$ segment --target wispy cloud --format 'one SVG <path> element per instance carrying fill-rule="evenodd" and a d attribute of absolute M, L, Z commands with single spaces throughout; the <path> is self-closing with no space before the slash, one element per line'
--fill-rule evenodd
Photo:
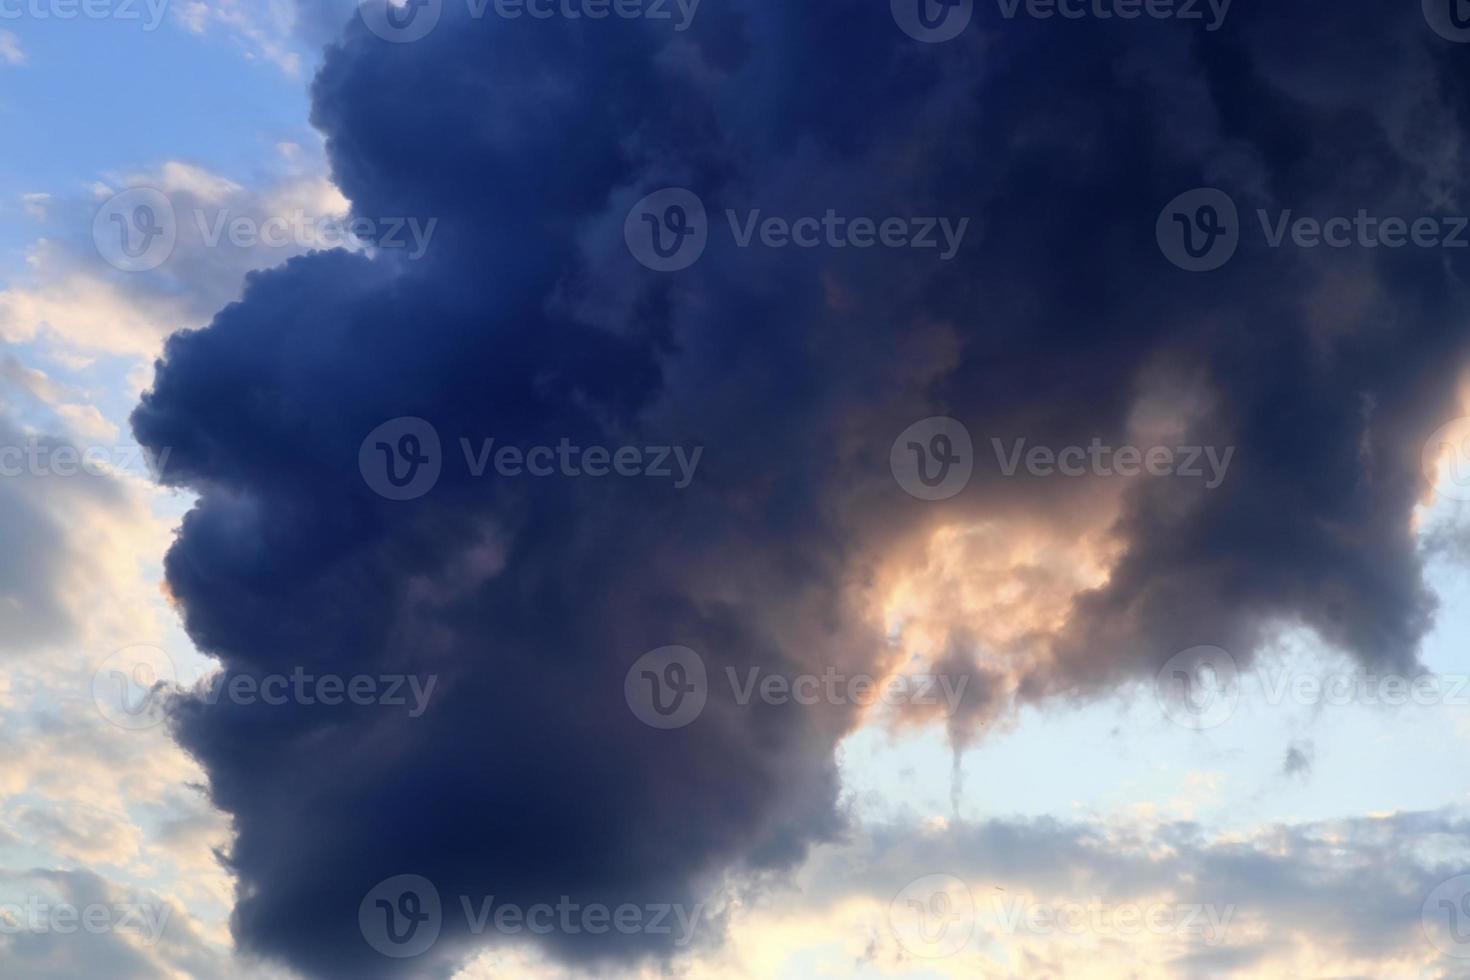
<path fill-rule="evenodd" d="M 46 193 L 28 193 L 21 196 L 22 205 L 27 214 L 38 221 L 45 221 L 48 215 L 48 207 L 51 202 L 51 195 Z"/>
<path fill-rule="evenodd" d="M 0 30 L 0 63 L 16 66 L 26 63 L 28 56 L 22 48 L 18 37 L 12 32 Z"/>
<path fill-rule="evenodd" d="M 302 53 L 296 49 L 296 5 L 289 0 L 243 3 L 238 0 L 188 0 L 175 9 L 179 23 L 192 33 L 203 35 L 209 32 L 212 25 L 217 25 L 231 35 L 241 44 L 249 58 L 263 60 L 275 65 L 288 76 L 295 77 L 301 75 Z"/>

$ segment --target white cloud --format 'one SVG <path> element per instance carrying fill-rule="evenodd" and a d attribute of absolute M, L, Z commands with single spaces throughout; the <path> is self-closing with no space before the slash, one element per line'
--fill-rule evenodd
<path fill-rule="evenodd" d="M 654 965 L 596 973 L 608 980 L 637 980 L 672 975 L 694 980 L 896 977 L 1007 980 L 1019 976 L 1153 977 L 1241 975 L 1271 978 L 1310 976 L 1449 976 L 1456 964 L 1428 939 L 1422 923 L 1424 908 L 1438 885 L 1470 867 L 1463 841 L 1468 826 L 1462 814 L 1445 811 L 1262 827 L 1247 835 L 1208 838 L 1193 823 L 1070 823 L 1052 820 L 1003 820 L 929 827 L 907 824 L 857 829 L 851 842 L 819 848 L 789 880 L 732 888 L 705 913 L 726 922 L 723 943 L 706 933 L 667 972 Z M 527 947 L 507 940 L 468 963 L 457 980 L 557 980 L 591 975 L 563 969 Z M 919 905 L 936 915 L 917 933 L 909 900 L 937 893 L 925 883 L 936 875 L 945 878 L 949 904 Z"/>
<path fill-rule="evenodd" d="M 48 207 L 51 201 L 51 195 L 44 193 L 28 193 L 21 196 L 22 206 L 27 213 L 37 221 L 45 221 L 48 215 Z"/>
<path fill-rule="evenodd" d="M 244 50 L 248 59 L 269 62 L 290 77 L 300 76 L 303 59 L 296 36 L 297 8 L 294 0 L 187 0 L 175 6 L 175 17 L 186 30 L 197 35 L 207 35 L 214 26 L 220 28 L 236 40 Z"/>
<path fill-rule="evenodd" d="M 28 56 L 22 48 L 18 37 L 12 32 L 0 30 L 0 63 L 16 66 L 26 63 Z"/>
<path fill-rule="evenodd" d="M 127 355 L 147 361 L 156 356 L 165 338 L 178 330 L 206 325 L 217 311 L 238 297 L 247 272 L 278 265 L 323 243 L 313 235 L 293 236 L 283 245 L 233 243 L 227 235 L 216 238 L 214 233 L 236 219 L 247 218 L 260 227 L 273 217 L 292 222 L 299 213 L 307 223 L 345 216 L 348 203 L 325 176 L 321 156 L 304 151 L 281 155 L 281 171 L 272 184 L 255 190 L 199 167 L 172 160 L 153 170 L 118 175 L 90 186 L 87 197 L 69 200 L 47 199 L 57 234 L 37 241 L 27 250 L 28 273 L 11 277 L 12 287 L 0 292 L 0 339 L 14 344 L 43 340 L 73 358 L 102 352 Z M 93 220 L 99 207 L 122 189 L 152 187 L 170 199 L 178 242 L 162 266 L 146 272 L 125 273 L 105 263 L 93 234 Z"/>
<path fill-rule="evenodd" d="M 199 790 L 206 776 L 161 727 L 126 732 L 107 721 L 92 700 L 93 673 L 110 652 L 142 643 L 168 649 L 187 678 L 207 666 L 184 637 L 161 584 L 161 564 L 185 501 L 157 487 L 141 472 L 111 472 L 99 477 L 17 476 L 0 480 L 0 655 L 6 664 L 0 688 L 0 879 L 16 881 L 31 867 L 72 868 L 47 886 L 106 894 L 143 889 L 175 909 L 175 927 L 154 947 L 113 935 L 73 943 L 74 936 L 0 934 L 0 960 L 21 975 L 220 978 L 285 976 L 234 955 L 228 926 L 234 884 L 216 856 L 229 842 L 229 824 Z M 276 178 L 258 191 L 199 167 L 172 160 L 146 172 L 113 175 L 72 196 L 24 195 L 21 203 L 37 220 L 48 220 L 48 235 L 28 248 L 26 270 L 6 276 L 12 288 L 0 291 L 0 341 L 26 347 L 0 359 L 0 446 L 57 436 L 76 445 L 129 447 L 124 413 L 151 378 L 151 363 L 169 332 L 202 325 L 239 294 L 245 273 L 282 263 L 307 245 L 241 247 L 207 244 L 194 218 L 195 211 L 263 219 L 287 208 L 321 216 L 342 214 L 347 204 L 325 178 L 321 154 L 308 146 L 278 153 Z M 128 274 L 105 264 L 92 237 L 96 209 L 119 189 L 143 184 L 165 193 L 178 212 L 179 242 L 168 263 L 153 273 Z"/>
<path fill-rule="evenodd" d="M 274 970 L 232 962 L 229 950 L 218 947 L 201 935 L 185 909 L 176 902 L 151 890 L 126 886 L 89 870 L 32 870 L 0 874 L 0 898 L 11 920 L 0 934 L 0 959 L 6 963 L 7 974 L 38 980 L 69 980 L 76 977 L 107 977 L 122 980 L 220 980 L 249 977 L 263 980 L 286 976 Z M 70 908 L 80 913 L 74 922 L 52 913 L 59 908 Z M 88 910 L 101 917 L 89 920 L 80 915 Z"/>

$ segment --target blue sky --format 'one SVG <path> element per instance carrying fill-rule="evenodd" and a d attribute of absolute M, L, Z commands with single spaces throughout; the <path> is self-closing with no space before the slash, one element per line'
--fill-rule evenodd
<path fill-rule="evenodd" d="M 164 146 L 169 158 L 188 160 L 217 173 L 251 177 L 276 143 L 310 141 L 306 87 L 312 47 L 289 36 L 280 40 L 302 54 L 302 69 L 293 75 L 251 51 L 246 42 L 217 25 L 196 35 L 176 16 L 166 16 L 156 31 L 143 30 L 143 23 L 112 19 L 63 21 L 26 18 L 3 23 L 26 55 L 24 65 L 7 67 L 0 111 L 10 138 L 2 187 L 8 218 L 17 217 L 18 200 L 26 194 L 72 195 L 107 175 L 156 163 Z M 21 222 L 7 219 L 2 244 L 7 254 L 7 276 L 28 241 Z"/>

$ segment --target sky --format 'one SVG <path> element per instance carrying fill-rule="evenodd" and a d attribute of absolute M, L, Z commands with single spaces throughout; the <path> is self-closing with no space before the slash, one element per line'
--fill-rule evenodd
<path fill-rule="evenodd" d="M 1469 211 L 1470 30 L 1455 3 L 1339 3 L 1330 22 L 1303 8 L 1111 0 L 831 0 L 817 6 L 718 0 L 0 0 L 0 505 L 0 976 L 51 978 L 553 978 L 1470 977 L 1470 366 Z"/>

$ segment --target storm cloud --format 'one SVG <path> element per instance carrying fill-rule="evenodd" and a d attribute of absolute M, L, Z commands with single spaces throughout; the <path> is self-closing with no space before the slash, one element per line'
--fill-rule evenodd
<path fill-rule="evenodd" d="M 988 648 L 959 620 L 937 658 L 968 644 L 989 702 L 961 717 L 979 726 L 1011 697 L 1087 696 L 1151 673 L 1181 649 L 1213 643 L 1247 661 L 1273 624 L 1305 624 L 1365 665 L 1411 666 L 1434 611 L 1411 535 L 1412 509 L 1428 492 L 1419 456 L 1423 438 L 1452 416 L 1466 341 L 1460 255 L 1452 250 L 1271 248 L 1253 224 L 1256 213 L 1436 215 L 1460 205 L 1466 56 L 1408 13 L 1355 1 L 1324 15 L 1275 7 L 1240 9 L 1215 33 L 1181 21 L 1006 21 L 986 8 L 957 40 L 923 45 L 899 31 L 885 3 L 706 2 L 686 32 L 654 20 L 474 20 L 455 2 L 425 39 L 393 45 L 352 20 L 314 82 L 314 124 L 325 134 L 335 180 L 359 217 L 440 219 L 431 248 L 416 262 L 395 251 L 314 253 L 248 278 L 242 301 L 170 341 L 133 423 L 143 445 L 172 450 L 166 481 L 199 494 L 165 566 L 191 638 L 232 673 L 434 674 L 439 686 L 422 718 L 362 705 L 249 705 L 184 696 L 173 706 L 177 738 L 208 770 L 213 801 L 235 820 L 236 934 L 243 946 L 318 976 L 445 975 L 481 938 L 446 913 L 443 938 L 418 961 L 380 957 L 359 933 L 358 904 L 384 878 L 420 874 L 446 899 L 493 894 L 508 902 L 698 903 L 735 875 L 788 868 L 843 829 L 833 748 L 861 717 L 856 705 L 738 704 L 713 692 L 701 718 L 676 732 L 644 726 L 624 703 L 624 674 L 644 652 L 674 644 L 698 651 L 709 672 L 881 671 L 897 659 L 874 592 L 940 528 L 1097 518 L 1116 546 L 1106 575 L 1005 651 Z M 1052 447 L 1155 440 L 1237 449 L 1224 480 L 1008 477 L 989 460 L 991 438 Z M 687 489 L 642 479 L 476 479 L 458 440 L 506 446 L 703 446 L 701 465 Z M 755 209 L 765 216 L 970 220 L 952 259 L 925 248 L 778 247 L 733 231 Z M 931 415 L 959 419 L 975 437 L 975 475 L 963 493 L 943 502 L 917 500 L 895 483 L 888 457 L 897 434 Z M 1171 266 L 1154 237 L 1161 208 L 1199 185 L 1224 188 L 1240 210 L 1241 247 L 1225 267 L 1200 275 Z M 707 249 L 689 268 L 663 274 L 635 261 L 623 239 L 630 207 L 667 186 L 695 192 L 709 215 Z M 427 421 L 442 442 L 442 476 L 418 500 L 388 501 L 365 482 L 358 454 L 369 432 L 408 416 Z M 553 935 L 557 954 L 582 963 L 670 954 L 665 936 Z M 1010 689 L 986 664 L 1007 657 Z"/>

